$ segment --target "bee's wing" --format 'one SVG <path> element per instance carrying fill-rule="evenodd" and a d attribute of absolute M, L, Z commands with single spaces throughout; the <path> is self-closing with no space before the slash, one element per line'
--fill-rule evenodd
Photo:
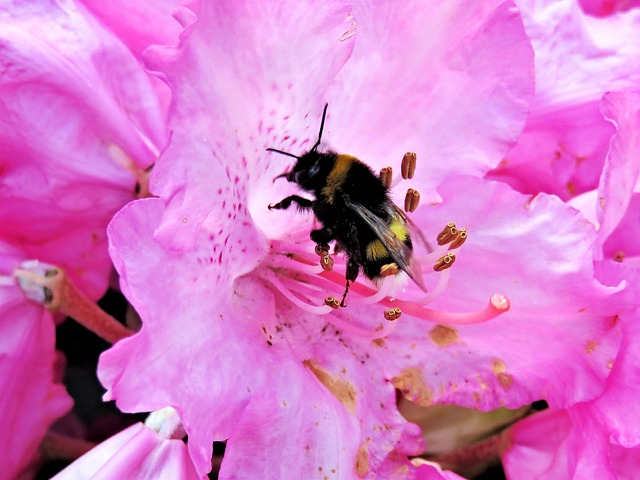
<path fill-rule="evenodd" d="M 419 243 L 424 248 L 427 253 L 431 253 L 434 251 L 434 247 L 431 244 L 426 238 L 424 234 L 420 229 L 397 205 L 393 204 L 396 213 L 403 221 L 407 228 L 410 233 L 411 238 L 414 243 Z"/>
<path fill-rule="evenodd" d="M 422 280 L 422 276 L 418 262 L 412 262 L 411 259 L 413 253 L 411 249 L 393 233 L 387 224 L 379 217 L 372 213 L 369 209 L 358 203 L 352 202 L 346 197 L 345 202 L 346 206 L 355 212 L 367 225 L 372 230 L 376 236 L 385 246 L 389 252 L 390 256 L 400 269 L 406 272 L 409 276 L 423 291 L 427 291 Z M 407 218 L 395 208 L 388 213 L 397 218 L 403 225 L 408 226 Z"/>

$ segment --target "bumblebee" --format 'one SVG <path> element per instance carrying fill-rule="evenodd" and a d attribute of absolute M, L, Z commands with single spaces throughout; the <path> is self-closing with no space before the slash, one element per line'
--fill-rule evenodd
<path fill-rule="evenodd" d="M 335 241 L 336 249 L 345 252 L 347 258 L 346 271 L 346 287 L 340 304 L 343 308 L 350 284 L 356 280 L 360 271 L 367 277 L 375 282 L 379 282 L 383 276 L 405 272 L 424 290 L 417 267 L 411 261 L 414 246 L 409 230 L 409 222 L 397 206 L 390 200 L 387 186 L 366 164 L 353 156 L 330 151 L 318 152 L 322 136 L 328 104 L 324 108 L 317 141 L 309 151 L 299 156 L 272 148 L 266 150 L 293 157 L 298 160 L 292 169 L 273 178 L 283 178 L 298 185 L 301 189 L 313 194 L 316 199 L 312 200 L 296 195 L 289 196 L 277 203 L 268 205 L 269 210 L 288 209 L 293 203 L 301 211 L 312 211 L 321 227 L 310 232 L 310 239 L 317 244 L 320 251 L 328 252 L 328 243 Z"/>

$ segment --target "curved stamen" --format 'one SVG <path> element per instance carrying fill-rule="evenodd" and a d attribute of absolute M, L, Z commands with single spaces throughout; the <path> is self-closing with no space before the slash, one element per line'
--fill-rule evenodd
<path fill-rule="evenodd" d="M 503 294 L 493 294 L 487 306 L 481 310 L 473 312 L 444 312 L 420 307 L 410 302 L 397 301 L 397 304 L 401 306 L 403 311 L 415 317 L 432 322 L 450 325 L 466 325 L 483 323 L 493 319 L 506 312 L 510 309 L 510 302 Z"/>
<path fill-rule="evenodd" d="M 286 287 L 283 284 L 273 273 L 268 270 L 264 272 L 267 279 L 269 281 L 288 299 L 297 306 L 312 314 L 325 315 L 331 312 L 332 308 L 326 305 L 318 306 L 311 305 L 304 302 L 296 296 Z"/>
<path fill-rule="evenodd" d="M 430 292 L 423 296 L 412 301 L 417 304 L 424 305 L 430 303 L 443 293 L 447 286 L 450 277 L 451 271 L 450 269 L 447 269 L 439 273 L 438 280 L 434 288 Z"/>

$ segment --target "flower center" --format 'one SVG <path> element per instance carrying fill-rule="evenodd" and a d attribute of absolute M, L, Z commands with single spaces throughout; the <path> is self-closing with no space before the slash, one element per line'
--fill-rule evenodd
<path fill-rule="evenodd" d="M 377 289 L 360 281 L 351 282 L 347 279 L 342 299 L 331 294 L 343 286 L 352 266 L 348 256 L 339 255 L 339 244 L 331 254 L 329 245 L 319 244 L 311 249 L 308 231 L 299 231 L 285 240 L 272 241 L 270 247 L 271 252 L 262 271 L 265 279 L 292 303 L 309 313 L 322 315 L 337 328 L 355 335 L 372 339 L 382 338 L 390 334 L 396 327 L 401 314 L 405 312 L 416 318 L 438 323 L 453 325 L 479 323 L 489 320 L 508 310 L 510 306 L 507 298 L 499 294 L 493 295 L 486 307 L 479 311 L 458 313 L 438 311 L 426 307 L 446 290 L 456 256 L 452 251 L 460 248 L 467 240 L 467 230 L 458 228 L 452 221 L 446 225 L 436 237 L 437 247 L 433 248 L 420 232 L 412 232 L 411 240 L 424 243 L 425 255 L 418 255 L 413 251 L 408 265 L 399 266 L 396 262 L 390 261 L 381 266 L 379 272 L 374 279 Z M 343 314 L 347 292 L 349 296 L 348 303 L 352 310 L 360 306 L 379 303 L 385 307 L 378 321 L 359 317 L 363 323 L 374 321 L 376 325 L 356 325 Z M 379 239 L 366 245 L 368 259 L 389 258 L 390 246 Z M 402 162 L 402 179 L 408 179 L 414 176 L 416 155 L 408 152 Z M 407 192 L 404 208 L 407 213 L 415 211 L 418 206 L 420 195 L 418 191 L 410 188 Z M 407 232 L 404 227 L 395 228 L 392 220 L 388 229 L 389 242 L 397 244 Z M 400 181 L 394 181 L 392 167 L 385 167 L 380 173 L 380 178 L 388 188 L 392 188 Z M 408 285 L 409 276 L 420 289 Z"/>

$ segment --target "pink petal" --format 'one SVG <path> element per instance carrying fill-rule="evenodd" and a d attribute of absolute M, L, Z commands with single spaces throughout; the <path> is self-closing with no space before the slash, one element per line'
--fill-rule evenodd
<path fill-rule="evenodd" d="M 0 317 L 0 382 L 3 390 L 0 399 L 0 428 L 4 439 L 0 469 L 7 478 L 31 478 L 40 459 L 39 446 L 51 424 L 71 408 L 72 402 L 62 385 L 53 382 L 53 367 L 55 356 L 55 337 L 54 324 L 50 315 L 41 308 L 27 301 L 17 284 L 8 281 L 21 259 L 21 253 L 2 242 L 0 248 Z"/>
<path fill-rule="evenodd" d="M 539 2 L 522 1 L 517 3 L 522 10 L 526 29 L 536 53 L 536 94 L 531 107 L 531 114 L 520 141 L 494 173 L 496 178 L 507 182 L 522 192 L 531 193 L 542 191 L 555 194 L 565 199 L 596 187 L 613 130 L 610 124 L 602 119 L 598 109 L 603 94 L 608 91 L 635 88 L 640 80 L 640 9 L 600 20 L 586 16 L 572 0 Z"/>
<path fill-rule="evenodd" d="M 108 439 L 78 459 L 53 478 L 59 480 L 73 479 L 82 480 L 115 479 L 119 478 L 152 479 L 166 478 L 181 479 L 197 479 L 204 478 L 197 474 L 189 457 L 186 446 L 181 439 L 163 439 L 155 431 L 141 423 L 137 423 Z"/>
<path fill-rule="evenodd" d="M 143 317 L 143 329 L 135 336 L 120 342 L 102 356 L 99 371 L 101 380 L 109 390 L 106 398 L 115 398 L 119 407 L 126 411 L 145 411 L 169 404 L 178 406 L 189 436 L 190 451 L 198 472 L 204 473 L 210 469 L 211 442 L 229 438 L 222 470 L 224 475 L 239 471 L 250 477 L 260 472 L 267 476 L 297 478 L 320 468 L 332 476 L 384 468 L 407 466 L 406 455 L 421 453 L 421 442 L 418 429 L 407 424 L 396 411 L 394 390 L 382 375 L 371 376 L 371 370 L 354 357 L 336 335 L 314 316 L 301 317 L 285 302 L 279 314 L 274 310 L 273 295 L 263 284 L 249 277 L 237 281 L 231 298 L 214 265 L 197 260 L 210 241 L 206 235 L 193 253 L 169 253 L 152 239 L 152 234 L 163 213 L 162 201 L 153 199 L 130 204 L 115 217 L 110 230 L 115 265 L 121 273 L 123 290 Z M 189 284 L 189 309 L 184 309 L 183 299 L 171 293 Z M 164 265 L 160 275 L 148 265 Z M 336 388 L 327 390 L 328 379 L 334 379 Z M 261 329 L 254 323 L 258 317 L 264 322 Z M 383 434 L 387 444 L 375 440 Z M 405 453 L 404 461 L 396 453 Z M 296 456 L 296 463 L 286 460 Z M 158 298 L 175 300 L 158 302 Z"/>
<path fill-rule="evenodd" d="M 5 72 L 0 83 L 3 101 L 0 107 L 0 172 L 3 187 L 0 192 L 0 222 L 3 226 L 3 238 L 21 246 L 25 254 L 64 267 L 89 295 L 96 298 L 105 291 L 110 264 L 106 252 L 105 224 L 121 205 L 132 199 L 136 172 L 152 163 L 165 137 L 157 102 L 147 77 L 133 56 L 110 34 L 70 2 L 42 6 L 30 4 L 0 8 L 4 15 L 0 25 L 1 65 Z"/>
<path fill-rule="evenodd" d="M 239 2 L 203 3 L 196 9 L 177 49 L 154 49 L 147 56 L 152 68 L 163 71 L 174 93 L 175 101 L 171 126 L 173 133 L 171 144 L 157 164 L 152 177 L 152 192 L 170 200 L 165 219 L 157 231 L 160 239 L 175 248 L 192 248 L 196 231 L 211 212 L 218 212 L 220 218 L 235 219 L 236 223 L 250 222 L 249 212 L 254 206 L 248 192 L 260 186 L 267 186 L 286 164 L 279 155 L 265 152 L 266 147 L 291 148 L 295 140 L 309 148 L 315 140 L 322 103 L 322 93 L 349 55 L 354 41 L 342 36 L 350 29 L 349 9 L 340 2 L 291 1 L 275 5 L 247 0 Z M 263 212 L 268 202 L 261 198 L 256 207 Z M 247 243 L 258 242 L 258 233 L 254 231 Z M 188 13 L 181 11 L 185 22 Z"/>
<path fill-rule="evenodd" d="M 605 242 L 623 220 L 632 201 L 633 192 L 640 175 L 640 165 L 637 160 L 640 156 L 640 92 L 613 92 L 607 94 L 603 99 L 602 108 L 603 114 L 616 126 L 616 133 L 611 140 L 610 147 L 600 181 L 596 210 L 600 227 L 598 237 L 598 247 L 602 248 Z M 629 230 L 625 228 L 624 233 L 620 232 L 612 241 L 620 240 L 635 244 Z M 624 251 L 622 245 L 615 245 L 616 251 Z M 602 259 L 602 253 L 597 251 L 596 260 Z M 632 221 L 631 229 L 638 222 Z"/>
<path fill-rule="evenodd" d="M 177 21 L 173 19 L 172 12 L 179 4 L 180 0 L 157 0 L 153 2 L 137 1 L 138 0 L 102 2 L 98 0 L 81 0 L 81 3 L 114 32 L 139 59 L 144 51 L 151 45 L 166 44 L 172 45 L 177 43 L 181 29 Z"/>
<path fill-rule="evenodd" d="M 581 7 L 587 14 L 599 17 L 611 15 L 617 12 L 625 11 L 640 6 L 640 1 L 636 0 L 578 0 Z"/>
<path fill-rule="evenodd" d="M 328 95 L 330 113 L 324 138 L 338 150 L 354 154 L 376 168 L 398 164 L 405 151 L 415 151 L 425 166 L 417 171 L 416 175 L 424 189 L 435 186 L 447 175 L 453 173 L 483 174 L 495 165 L 521 132 L 533 92 L 533 58 L 530 44 L 525 34 L 519 14 L 511 2 L 491 1 L 471 5 L 467 2 L 435 2 L 427 6 L 421 1 L 403 2 L 401 8 L 397 2 L 389 1 L 371 5 L 365 2 L 354 2 L 354 16 L 358 26 L 358 35 L 352 57 L 338 76 Z"/>
<path fill-rule="evenodd" d="M 449 220 L 468 229 L 469 238 L 458 254 L 446 291 L 429 307 L 446 311 L 474 311 L 483 308 L 493 294 L 500 293 L 510 299 L 510 311 L 490 321 L 479 325 L 453 326 L 441 325 L 405 320 L 385 342 L 385 352 L 408 352 L 390 367 L 403 372 L 396 382 L 403 386 L 408 399 L 424 404 L 435 402 L 453 403 L 485 410 L 501 406 L 518 407 L 544 397 L 552 406 L 565 406 L 600 395 L 620 341 L 614 315 L 624 308 L 610 301 L 616 289 L 604 287 L 595 281 L 592 261 L 595 230 L 580 214 L 553 196 L 540 195 L 531 198 L 514 192 L 505 185 L 466 177 L 457 177 L 446 181 L 439 190 L 444 200 L 440 205 L 419 209 L 413 217 L 417 224 L 424 227 L 428 238 L 432 238 Z"/>

